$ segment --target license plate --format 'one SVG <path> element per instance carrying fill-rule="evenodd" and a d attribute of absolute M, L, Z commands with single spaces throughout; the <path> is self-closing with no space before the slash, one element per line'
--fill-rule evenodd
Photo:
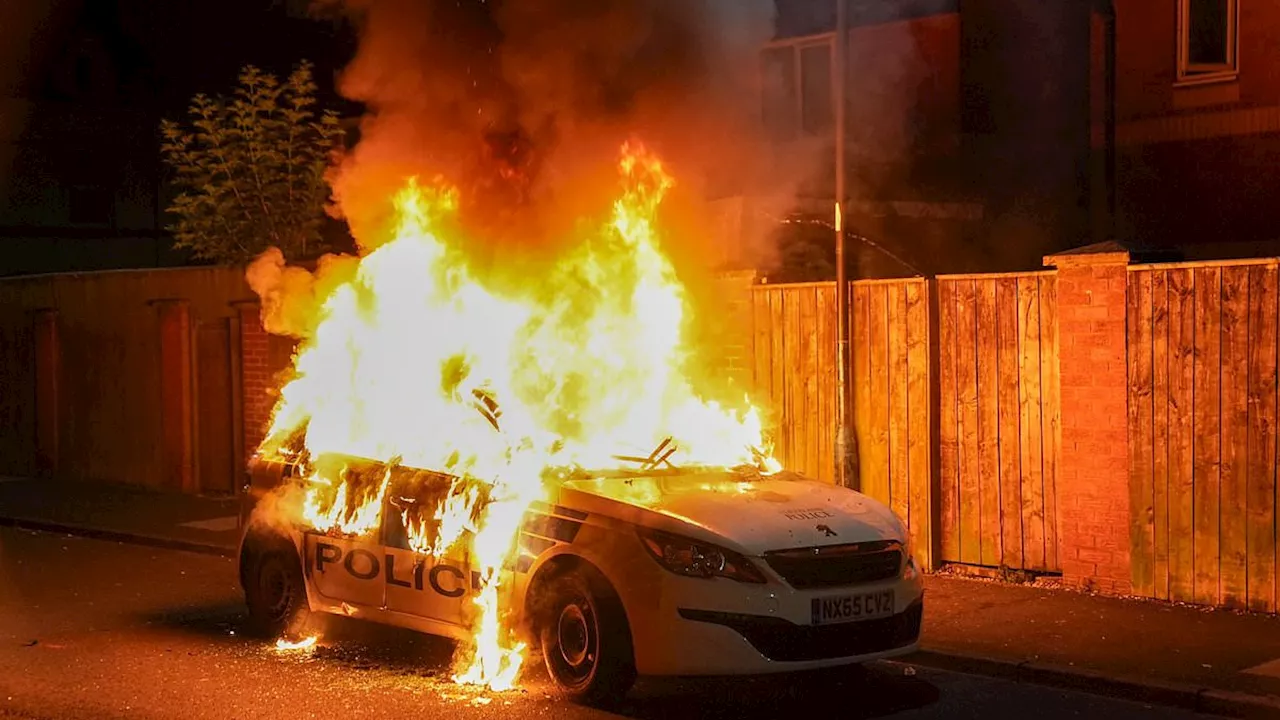
<path fill-rule="evenodd" d="M 894 593 L 891 589 L 863 593 L 815 598 L 811 602 L 812 624 L 819 625 L 852 622 L 890 616 L 894 611 Z"/>

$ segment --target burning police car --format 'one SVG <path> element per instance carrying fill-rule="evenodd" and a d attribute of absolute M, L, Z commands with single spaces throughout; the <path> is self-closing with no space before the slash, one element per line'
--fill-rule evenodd
<path fill-rule="evenodd" d="M 904 526 L 886 506 L 857 492 L 810 480 L 787 471 L 767 475 L 748 469 L 681 469 L 651 463 L 632 470 L 571 474 L 549 488 L 547 502 L 533 504 L 525 514 L 502 583 L 511 620 L 542 654 L 551 679 L 569 696 L 589 702 L 621 697 L 639 675 L 672 676 L 755 674 L 849 665 L 909 653 L 917 647 L 923 607 L 923 588 Z M 376 526 L 359 536 L 248 520 L 239 555 L 239 571 L 252 623 L 263 633 L 286 634 L 311 613 L 337 613 L 465 641 L 472 639 L 471 614 L 480 580 L 465 549 L 443 554 L 421 542 L 439 530 L 440 514 L 433 511 L 458 480 L 448 474 L 369 462 L 363 472 L 381 501 Z M 261 498 L 271 487 L 295 481 L 300 469 L 290 461 L 255 459 L 247 498 Z"/>

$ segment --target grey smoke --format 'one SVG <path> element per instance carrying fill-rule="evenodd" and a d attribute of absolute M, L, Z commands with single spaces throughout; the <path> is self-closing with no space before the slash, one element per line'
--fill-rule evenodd
<path fill-rule="evenodd" d="M 442 177 L 460 187 L 465 220 L 503 250 L 543 245 L 569 234 L 576 219 L 603 206 L 615 190 L 614 171 L 619 145 L 630 137 L 640 137 L 668 160 L 692 209 L 706 171 L 726 167 L 744 177 L 756 173 L 761 157 L 756 115 L 759 102 L 756 75 L 759 47 L 773 35 L 773 0 L 505 0 L 501 2 L 429 2 L 421 0 L 327 0 L 340 5 L 360 29 L 358 53 L 339 78 L 342 94 L 367 105 L 359 142 L 333 178 L 339 209 L 363 245 L 377 244 L 386 230 L 391 196 L 407 176 Z"/>

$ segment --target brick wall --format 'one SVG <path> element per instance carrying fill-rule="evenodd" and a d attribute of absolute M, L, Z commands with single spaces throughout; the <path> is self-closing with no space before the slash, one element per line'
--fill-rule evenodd
<path fill-rule="evenodd" d="M 276 369 L 272 367 L 270 352 L 270 337 L 261 323 L 260 307 L 256 302 L 239 305 L 242 380 L 244 445 L 247 460 L 257 448 L 263 438 L 275 401 L 273 377 Z"/>
<path fill-rule="evenodd" d="M 754 271 L 722 273 L 715 278 L 718 299 L 716 307 L 712 309 L 715 317 L 709 337 L 715 348 L 714 371 L 730 379 L 739 387 L 745 390 L 751 387 L 752 338 L 751 295 L 755 279 Z"/>
<path fill-rule="evenodd" d="M 1112 593 L 1126 593 L 1130 590 L 1129 537 L 1130 518 L 1128 478 L 1126 324 L 1127 253 L 1106 246 L 1099 252 L 1085 252 L 1050 256 L 1045 262 L 1058 268 L 1058 320 L 1061 398 L 1061 434 L 1062 448 L 1057 479 L 1060 564 L 1065 582 Z"/>

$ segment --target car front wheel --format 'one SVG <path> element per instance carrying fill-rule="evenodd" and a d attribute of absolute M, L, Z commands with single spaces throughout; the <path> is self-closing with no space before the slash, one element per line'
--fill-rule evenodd
<path fill-rule="evenodd" d="M 309 618 L 305 586 L 299 561 L 295 553 L 275 547 L 258 555 L 246 577 L 245 592 L 251 629 L 258 635 L 270 637 L 301 635 L 305 631 Z"/>
<path fill-rule="evenodd" d="M 587 704 L 603 704 L 620 700 L 632 686 L 636 678 L 631 637 L 621 602 L 605 578 L 592 568 L 583 567 L 572 570 L 552 581 L 547 589 L 549 601 L 540 623 L 539 637 L 548 673 L 558 688 L 572 699 Z"/>

